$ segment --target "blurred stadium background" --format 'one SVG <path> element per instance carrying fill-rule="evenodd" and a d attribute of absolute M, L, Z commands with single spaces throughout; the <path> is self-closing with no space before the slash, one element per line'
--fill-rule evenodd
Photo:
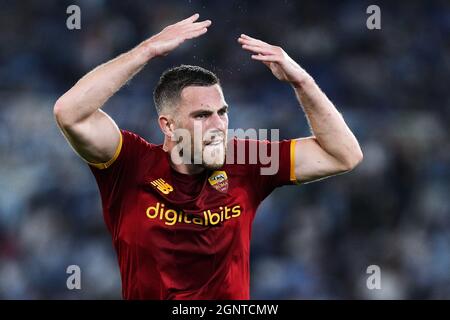
<path fill-rule="evenodd" d="M 86 165 L 73 153 L 56 127 L 52 113 L 53 103 L 84 74 L 96 66 L 131 48 L 169 24 L 196 12 L 214 22 L 207 35 L 184 45 L 165 58 L 154 60 L 106 105 L 105 109 L 121 127 L 134 131 L 153 142 L 162 143 L 162 136 L 156 125 L 152 91 L 162 71 L 168 67 L 181 64 L 197 64 L 215 71 L 222 81 L 226 98 L 231 107 L 230 128 L 280 128 L 281 139 L 308 135 L 308 127 L 289 86 L 278 82 L 262 64 L 252 61 L 235 41 L 242 32 L 281 46 L 312 75 L 340 110 L 362 144 L 365 155 L 364 163 L 351 174 L 299 187 L 285 187 L 272 194 L 262 205 L 254 225 L 252 245 L 252 298 L 257 299 L 450 299 L 450 6 L 448 1 L 201 1 L 87 1 L 8 1 L 2 0 L 0 17 L 0 299 L 121 299 L 119 271 L 110 238 L 103 223 L 97 186 Z M 82 272 L 82 289 L 70 291 L 66 288 L 66 267 L 72 264 L 80 265 Z M 369 31 L 366 27 L 366 9 L 371 3 L 381 6 L 382 30 Z M 80 5 L 82 30 L 69 31 L 66 27 L 66 8 L 72 4 Z M 368 290 L 366 268 L 371 264 L 380 265 L 382 274 L 382 290 Z"/>

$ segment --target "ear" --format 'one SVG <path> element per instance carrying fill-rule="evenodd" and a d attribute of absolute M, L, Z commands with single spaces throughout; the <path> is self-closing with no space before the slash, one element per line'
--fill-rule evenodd
<path fill-rule="evenodd" d="M 159 125 L 164 135 L 168 137 L 170 139 L 173 137 L 175 128 L 174 125 L 173 121 L 170 116 L 165 115 L 161 115 L 158 119 Z"/>

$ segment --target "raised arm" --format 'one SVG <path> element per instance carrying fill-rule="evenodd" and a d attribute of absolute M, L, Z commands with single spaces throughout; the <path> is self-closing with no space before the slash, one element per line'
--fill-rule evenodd
<path fill-rule="evenodd" d="M 100 109 L 107 101 L 117 91 L 138 72 L 142 69 L 149 60 L 159 56 L 165 56 L 186 40 L 194 38 L 206 33 L 212 22 L 208 20 L 196 23 L 200 15 L 196 14 L 188 18 L 165 28 L 159 33 L 144 41 L 133 49 L 106 63 L 99 66 L 80 79 L 73 87 L 57 100 L 54 107 L 54 115 L 57 123 L 65 137 L 76 152 L 87 161 L 93 163 L 106 163 L 113 158 L 121 142 L 120 132 L 114 121 L 104 112 Z"/>
<path fill-rule="evenodd" d="M 283 49 L 242 34 L 238 40 L 244 49 L 253 53 L 252 58 L 264 63 L 278 79 L 290 83 L 294 89 L 297 97 L 307 117 L 313 136 L 297 139 L 295 146 L 295 174 L 298 182 L 308 182 L 345 172 L 353 169 L 362 161 L 363 155 L 357 140 L 346 124 L 342 116 L 327 97 L 321 90 L 310 75 L 293 60 L 289 57 Z"/>

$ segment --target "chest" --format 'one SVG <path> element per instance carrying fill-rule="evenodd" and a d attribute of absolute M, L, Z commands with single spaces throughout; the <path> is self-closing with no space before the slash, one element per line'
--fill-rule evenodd
<path fill-rule="evenodd" d="M 226 189 L 223 182 L 219 186 L 213 181 L 206 180 L 199 193 L 187 198 L 185 193 L 177 193 L 180 186 L 169 179 L 158 178 L 138 184 L 135 190 L 125 194 L 120 227 L 118 235 L 121 241 L 125 241 L 128 245 L 166 252 L 172 252 L 208 255 L 214 255 L 221 251 L 225 251 L 236 244 L 247 246 L 250 240 L 251 226 L 256 209 L 251 199 L 251 192 L 248 188 L 246 182 L 238 177 L 232 179 L 227 178 Z"/>

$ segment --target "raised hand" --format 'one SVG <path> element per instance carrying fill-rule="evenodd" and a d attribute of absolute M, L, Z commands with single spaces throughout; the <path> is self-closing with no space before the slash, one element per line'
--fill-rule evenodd
<path fill-rule="evenodd" d="M 252 52 L 251 58 L 262 62 L 269 68 L 277 79 L 288 82 L 294 85 L 300 84 L 304 80 L 308 78 L 309 76 L 305 70 L 291 58 L 288 55 L 281 47 L 272 45 L 241 33 L 241 35 L 238 40 L 244 50 Z"/>
<path fill-rule="evenodd" d="M 192 39 L 200 36 L 207 32 L 207 28 L 211 25 L 211 21 L 209 20 L 198 22 L 199 14 L 195 14 L 174 24 L 165 27 L 162 31 L 145 41 L 141 44 L 150 58 L 167 55 L 168 53 L 176 48 L 187 39 Z"/>

